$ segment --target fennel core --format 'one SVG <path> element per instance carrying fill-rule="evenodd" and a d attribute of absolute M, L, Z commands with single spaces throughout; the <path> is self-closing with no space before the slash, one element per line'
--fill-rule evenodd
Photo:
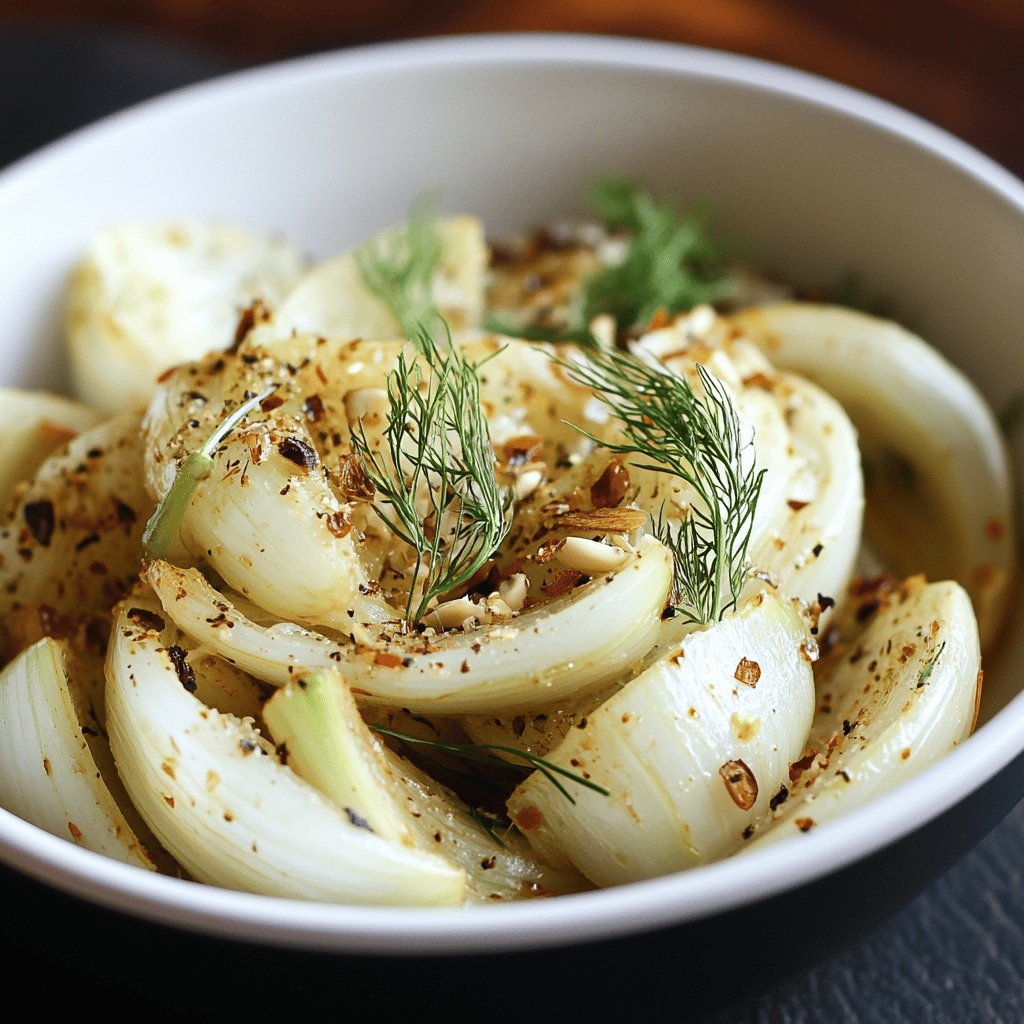
<path fill-rule="evenodd" d="M 357 253 L 357 264 L 367 287 L 389 310 L 420 358 L 400 352 L 396 369 L 387 375 L 388 413 L 382 448 L 372 446 L 361 419 L 352 428 L 352 446 L 379 498 L 377 512 L 395 536 L 412 549 L 414 558 L 405 613 L 407 628 L 422 620 L 433 600 L 468 581 L 501 544 L 511 524 L 512 494 L 497 483 L 488 423 L 481 406 L 478 368 L 453 344 L 448 326 L 432 301 L 430 286 L 441 250 L 435 219 L 427 216 L 421 200 L 403 231 L 396 235 L 387 249 L 371 245 Z M 443 347 L 433 338 L 432 323 L 445 330 Z M 419 511 L 425 500 L 426 514 Z"/>

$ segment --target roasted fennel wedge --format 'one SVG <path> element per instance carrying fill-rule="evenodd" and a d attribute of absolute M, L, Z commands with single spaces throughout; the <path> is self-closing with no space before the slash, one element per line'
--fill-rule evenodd
<path fill-rule="evenodd" d="M 765 830 L 751 845 L 807 832 L 889 790 L 937 761 L 970 735 L 976 717 L 982 682 L 977 624 L 965 589 L 950 581 L 927 584 L 919 577 L 910 579 L 885 600 L 882 608 L 861 635 L 837 650 L 818 682 L 818 709 L 812 726 L 809 750 L 794 767 L 791 778 L 774 796 L 773 819 L 762 823 Z"/>
<path fill-rule="evenodd" d="M 384 261 L 407 270 L 400 286 L 409 293 L 421 312 L 433 304 L 456 331 L 479 325 L 483 302 L 484 274 L 487 257 L 481 222 L 476 218 L 467 216 L 439 219 L 436 224 L 416 218 L 370 238 L 359 247 L 332 258 L 314 268 L 295 287 L 276 311 L 271 321 L 258 330 L 261 344 L 290 337 L 295 332 L 308 332 L 336 338 L 392 339 L 403 336 L 403 330 L 381 290 L 374 287 L 373 264 Z"/>
<path fill-rule="evenodd" d="M 93 611 L 107 613 L 111 605 L 128 591 L 137 577 L 142 551 L 140 534 L 153 505 L 144 488 L 142 476 L 142 451 L 138 414 L 124 414 L 83 432 L 42 463 L 32 480 L 18 490 L 0 526 L 0 617 L 15 609 L 45 605 L 63 614 L 80 616 Z"/>
<path fill-rule="evenodd" d="M 128 864 L 154 870 L 154 861 L 134 832 L 108 788 L 93 757 L 68 684 L 61 646 L 48 636 L 22 652 L 0 672 L 0 729 L 5 740 L 0 745 L 0 806 L 52 834 Z"/>
<path fill-rule="evenodd" d="M 226 224 L 184 220 L 174 222 L 114 224 L 99 232 L 73 277 L 67 299 L 66 328 L 75 389 L 80 398 L 109 414 L 142 408 L 153 394 L 159 374 L 168 367 L 230 346 L 241 309 L 257 299 L 276 305 L 305 272 L 306 260 L 289 242 Z"/>
<path fill-rule="evenodd" d="M 429 637 L 396 635 L 373 647 L 338 641 L 292 623 L 261 626 L 246 617 L 210 585 L 199 572 L 156 560 L 144 572 L 166 613 L 183 632 L 256 677 L 280 687 L 301 670 L 338 667 L 362 702 L 438 714 L 469 714 L 546 703 L 594 690 L 630 672 L 656 641 L 671 581 L 671 561 L 667 550 L 653 538 L 645 538 L 619 571 L 593 580 L 567 594 L 522 613 L 518 618 L 467 632 L 456 631 Z"/>
<path fill-rule="evenodd" d="M 100 419 L 99 413 L 90 407 L 58 395 L 0 387 L 0 512 L 8 506 L 16 484 L 31 477 L 46 458 L 81 432 L 95 425 Z"/>
<path fill-rule="evenodd" d="M 788 777 L 789 766 L 804 749 L 814 709 L 814 687 L 811 668 L 815 647 L 803 620 L 790 603 L 766 591 L 718 623 L 688 636 L 677 652 L 653 665 L 575 726 L 548 759 L 612 790 L 607 797 L 569 783 L 574 804 L 550 793 L 537 773 L 528 777 L 507 802 L 513 819 L 540 855 L 555 862 L 570 861 L 595 884 L 602 886 L 654 877 L 717 859 L 741 848 L 747 832 L 768 816 L 770 797 Z"/>
<path fill-rule="evenodd" d="M 186 653 L 163 623 L 158 605 L 139 596 L 120 606 L 108 655 L 106 707 L 111 746 L 124 784 L 140 813 L 169 852 L 196 880 L 257 893 L 333 902 L 414 905 L 454 905 L 465 899 L 465 874 L 443 858 L 382 837 L 364 827 L 362 820 L 330 801 L 284 764 L 251 723 L 205 705 L 190 691 L 198 685 L 193 671 L 185 666 Z"/>
<path fill-rule="evenodd" d="M 805 303 L 781 303 L 749 309 L 731 318 L 736 327 L 763 348 L 776 365 L 806 376 L 828 390 L 843 405 L 858 429 L 871 493 L 866 523 L 868 538 L 877 554 L 900 575 L 923 571 L 932 579 L 954 578 L 963 582 L 973 602 L 984 648 L 992 642 L 1002 620 L 1015 569 L 1015 546 L 1011 480 L 1006 450 L 992 413 L 972 383 L 929 344 L 897 324 L 845 308 Z"/>
<path fill-rule="evenodd" d="M 338 671 L 324 670 L 298 677 L 276 692 L 266 706 L 263 718 L 291 768 L 376 834 L 442 855 L 466 872 L 468 900 L 479 901 L 557 894 L 587 887 L 585 881 L 573 871 L 557 870 L 538 861 L 523 838 L 492 812 L 471 809 L 455 794 L 380 742 L 364 723 L 344 679 Z"/>

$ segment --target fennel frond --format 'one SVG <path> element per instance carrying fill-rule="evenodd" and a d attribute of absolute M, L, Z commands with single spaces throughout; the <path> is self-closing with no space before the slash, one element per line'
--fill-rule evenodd
<path fill-rule="evenodd" d="M 674 555 L 673 606 L 687 621 L 709 623 L 717 621 L 736 604 L 747 572 L 747 552 L 757 503 L 765 470 L 757 470 L 752 459 L 744 466 L 744 452 L 753 442 L 743 440 L 737 415 L 726 388 L 699 363 L 696 367 L 705 397 L 699 400 L 686 378 L 649 366 L 622 352 L 597 350 L 578 362 L 563 364 L 580 383 L 587 385 L 621 423 L 621 441 L 596 440 L 610 451 L 643 456 L 642 468 L 679 477 L 693 488 L 698 497 L 675 530 L 659 515 L 653 522 L 653 531 Z"/>
<path fill-rule="evenodd" d="M 387 376 L 389 414 L 381 448 L 373 447 L 360 420 L 353 427 L 351 443 L 379 498 L 376 510 L 395 535 L 413 549 L 415 556 L 406 608 L 406 622 L 411 626 L 422 618 L 432 600 L 469 580 L 503 540 L 510 526 L 511 494 L 496 482 L 494 454 L 487 421 L 481 406 L 478 368 L 449 342 L 442 351 L 425 327 L 419 325 L 411 337 L 421 357 L 409 359 L 406 348 L 399 354 L 397 368 Z"/>

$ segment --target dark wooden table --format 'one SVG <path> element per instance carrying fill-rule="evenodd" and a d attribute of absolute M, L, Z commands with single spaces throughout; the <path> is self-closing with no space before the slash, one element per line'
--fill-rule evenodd
<path fill-rule="evenodd" d="M 692 42 L 764 57 L 830 76 L 903 105 L 960 135 L 1020 174 L 1024 172 L 1024 3 L 1016 0 L 909 0 L 818 3 L 813 0 L 633 0 L 522 0 L 515 8 L 489 0 L 473 4 L 318 0 L 0 0 L 0 165 L 85 121 L 166 89 L 232 67 L 339 45 L 450 32 L 537 29 L 592 31 Z M 714 1018 L 714 1024 L 974 1024 L 1010 1024 L 1024 1019 L 1024 804 L 965 858 L 865 941 L 799 977 L 787 980 Z M 60 959 L 35 964 L 33 974 L 0 913 L 0 948 L 11 993 L 40 999 L 39 979 L 62 971 Z M 4 874 L 0 899 L 16 899 L 17 883 Z M 46 994 L 76 1007 L 80 992 Z M 62 902 L 50 902 L 54 928 L 61 928 Z M 674 1021 L 671 1010 L 659 1008 L 658 1017 Z"/>

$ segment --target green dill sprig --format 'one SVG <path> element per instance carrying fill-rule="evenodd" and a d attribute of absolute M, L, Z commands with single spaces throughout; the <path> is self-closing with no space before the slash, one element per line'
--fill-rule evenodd
<path fill-rule="evenodd" d="M 675 530 L 663 518 L 664 507 L 652 524 L 656 536 L 671 549 L 674 559 L 673 604 L 676 613 L 691 622 L 714 623 L 736 605 L 747 573 L 747 553 L 756 507 L 765 470 L 757 470 L 751 458 L 744 467 L 744 452 L 753 442 L 743 440 L 737 415 L 726 388 L 699 363 L 696 367 L 705 397 L 700 400 L 684 377 L 653 367 L 619 351 L 596 351 L 577 362 L 562 363 L 577 381 L 589 387 L 622 425 L 620 442 L 601 440 L 576 427 L 612 452 L 641 455 L 645 460 L 638 467 L 682 478 L 699 496 Z"/>
<path fill-rule="evenodd" d="M 421 357 L 410 359 L 406 348 L 399 355 L 396 369 L 387 375 L 389 414 L 381 448 L 372 446 L 361 419 L 353 427 L 351 443 L 380 499 L 376 510 L 394 534 L 414 550 L 415 557 L 406 609 L 406 622 L 410 626 L 422 619 L 431 601 L 468 581 L 502 542 L 511 524 L 511 493 L 497 484 L 488 424 L 481 405 L 478 369 L 450 341 L 442 351 L 425 328 L 420 325 L 411 337 Z M 419 502 L 426 498 L 427 514 L 421 514 Z"/>
<path fill-rule="evenodd" d="M 200 449 L 187 455 L 178 466 L 171 486 L 149 519 L 142 536 L 142 544 L 145 557 L 152 559 L 163 558 L 172 548 L 178 536 L 182 519 L 199 483 L 211 475 L 214 467 L 213 452 L 245 416 L 275 391 L 278 385 L 273 385 L 256 395 L 251 396 L 221 422 L 212 435 Z"/>
<path fill-rule="evenodd" d="M 446 752 L 468 761 L 519 771 L 525 776 L 537 770 L 571 803 L 576 804 L 575 799 L 558 778 L 565 778 L 579 785 L 606 796 L 611 795 L 608 789 L 579 774 L 529 752 L 511 746 L 479 743 L 451 744 L 408 735 L 382 726 L 372 725 L 371 729 L 380 734 L 392 737 L 407 743 L 421 745 Z M 521 760 L 522 764 L 511 763 L 495 754 L 503 753 Z"/>
<path fill-rule="evenodd" d="M 591 192 L 591 202 L 603 224 L 610 230 L 625 230 L 629 232 L 625 258 L 592 274 L 582 284 L 582 294 L 569 323 L 563 326 L 515 326 L 492 316 L 484 322 L 487 329 L 529 340 L 556 343 L 571 342 L 588 349 L 599 347 L 588 326 L 597 315 L 609 315 L 614 319 L 619 337 L 650 322 L 657 312 L 663 311 L 670 316 L 706 302 L 715 302 L 731 295 L 732 283 L 722 269 L 722 258 L 710 241 L 703 213 L 698 210 L 681 217 L 670 203 L 656 203 L 650 195 L 631 182 L 616 179 L 599 183 Z"/>
<path fill-rule="evenodd" d="M 433 276 L 441 261 L 441 240 L 437 225 L 437 196 L 432 193 L 425 193 L 414 200 L 407 223 L 382 240 L 368 242 L 355 252 L 355 260 L 365 285 L 389 310 L 400 327 L 403 337 L 413 339 L 424 324 L 432 325 L 439 315 L 433 300 L 432 285 Z"/>

